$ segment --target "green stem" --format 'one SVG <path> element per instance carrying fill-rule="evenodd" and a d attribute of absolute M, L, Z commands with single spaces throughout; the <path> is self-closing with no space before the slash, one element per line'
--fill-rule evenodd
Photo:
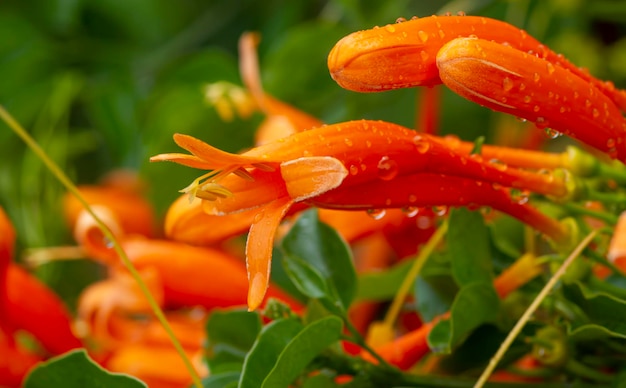
<path fill-rule="evenodd" d="M 18 136 L 24 141 L 31 150 L 45 165 L 48 169 L 61 183 L 66 189 L 74 195 L 96 222 L 106 238 L 113 243 L 115 250 L 123 264 L 137 283 L 141 291 L 146 298 L 153 312 L 167 333 L 173 345 L 181 357 L 192 378 L 194 385 L 198 388 L 202 388 L 202 384 L 200 378 L 186 354 L 182 346 L 176 337 L 163 312 L 158 304 L 150 292 L 147 286 L 111 231 L 107 226 L 97 215 L 81 194 L 77 188 L 60 168 L 46 153 L 39 145 L 26 131 L 6 110 L 1 104 L 0 107 L 0 117 L 13 131 Z"/>
<path fill-rule="evenodd" d="M 474 388 L 479 388 L 484 386 L 487 380 L 495 369 L 497 365 L 511 345 L 517 336 L 546 297 L 551 291 L 573 261 L 580 255 L 583 250 L 593 239 L 597 232 L 592 230 L 578 245 L 549 280 L 521 317 L 508 335 L 481 375 L 474 386 Z"/>
<path fill-rule="evenodd" d="M 588 209 L 582 206 L 576 204 L 570 203 L 563 203 L 561 206 L 569 212 L 578 215 L 588 216 L 605 222 L 610 225 L 616 225 L 618 217 L 612 214 L 606 212 Z"/>
<path fill-rule="evenodd" d="M 573 359 L 569 359 L 564 366 L 565 370 L 573 374 L 581 377 L 599 382 L 610 383 L 614 380 L 614 376 L 608 375 L 593 369 Z"/>
<path fill-rule="evenodd" d="M 383 368 L 391 370 L 395 370 L 396 369 L 379 355 L 378 355 L 376 351 L 369 346 L 358 331 L 352 324 L 349 320 L 347 316 L 343 316 L 343 318 L 345 325 L 348 330 L 352 335 L 348 340 L 355 343 L 374 357 Z"/>
<path fill-rule="evenodd" d="M 405 277 L 385 317 L 384 321 L 385 325 L 392 327 L 404 303 L 409 292 L 421 270 L 436 247 L 441 242 L 447 231 L 447 221 L 444 221 L 440 227 L 435 232 L 421 249 L 417 257 Z"/>

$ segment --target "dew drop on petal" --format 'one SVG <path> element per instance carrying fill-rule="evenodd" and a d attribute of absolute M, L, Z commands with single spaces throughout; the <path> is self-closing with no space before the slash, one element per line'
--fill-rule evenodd
<path fill-rule="evenodd" d="M 540 75 L 539 74 L 535 72 L 533 76 L 534 83 L 535 82 L 539 82 L 540 78 Z"/>
<path fill-rule="evenodd" d="M 616 144 L 616 142 L 614 138 L 609 138 L 611 139 L 608 139 L 606 144 L 607 148 L 614 148 Z"/>
<path fill-rule="evenodd" d="M 522 117 L 516 117 L 516 120 L 522 123 L 528 122 L 526 121 L 528 120 Z"/>
<path fill-rule="evenodd" d="M 597 118 L 599 116 L 599 112 L 595 107 L 592 111 L 592 114 L 593 118 Z"/>
<path fill-rule="evenodd" d="M 396 23 L 402 23 L 406 21 L 406 18 L 402 17 L 398 17 L 396 20 Z"/>
<path fill-rule="evenodd" d="M 525 190 L 516 189 L 512 189 L 511 188 L 510 193 L 511 200 L 515 203 L 522 205 L 527 203 L 529 199 L 529 192 Z"/>
<path fill-rule="evenodd" d="M 503 79 L 503 83 L 502 86 L 504 91 L 507 92 L 511 90 L 513 86 L 513 83 L 510 78 L 506 77 Z"/>
<path fill-rule="evenodd" d="M 550 139 L 555 139 L 561 136 L 562 134 L 562 133 L 551 128 L 545 127 L 547 128 L 543 128 L 544 130 L 545 135 Z"/>
<path fill-rule="evenodd" d="M 264 217 L 264 211 L 262 210 L 255 214 L 255 215 L 253 219 L 253 222 L 256 223 L 260 222 Z"/>
<path fill-rule="evenodd" d="M 424 154 L 428 152 L 430 148 L 430 143 L 426 141 L 417 141 L 415 144 L 419 153 Z"/>
<path fill-rule="evenodd" d="M 555 69 L 553 64 L 549 62 L 548 61 L 547 66 L 548 74 L 551 75 L 555 72 Z"/>
<path fill-rule="evenodd" d="M 531 101 L 531 97 L 529 95 L 525 95 L 527 96 L 524 96 L 523 100 L 525 103 L 529 103 Z"/>
<path fill-rule="evenodd" d="M 366 212 L 369 216 L 375 220 L 379 220 L 383 218 L 386 214 L 386 210 L 384 209 L 368 209 Z"/>
<path fill-rule="evenodd" d="M 388 181 L 394 179 L 398 174 L 398 166 L 396 161 L 390 159 L 388 156 L 383 156 L 380 160 L 377 166 L 378 171 L 377 172 L 380 179 Z"/>
<path fill-rule="evenodd" d="M 345 137 L 344 142 L 348 147 L 352 147 L 353 143 L 353 142 L 350 138 L 346 138 Z"/>
<path fill-rule="evenodd" d="M 433 206 L 432 209 L 433 213 L 438 216 L 443 216 L 447 213 L 448 209 L 447 206 Z"/>
<path fill-rule="evenodd" d="M 405 207 L 401 209 L 404 214 L 408 217 L 411 218 L 417 216 L 419 212 L 419 208 L 418 207 L 408 206 L 410 207 Z"/>
<path fill-rule="evenodd" d="M 548 127 L 548 122 L 545 118 L 541 117 L 538 117 L 535 121 L 535 126 L 540 129 L 544 129 Z"/>
<path fill-rule="evenodd" d="M 417 196 L 413 194 L 410 194 L 408 198 L 409 202 L 412 203 L 416 202 L 417 200 Z"/>
<path fill-rule="evenodd" d="M 458 11 L 457 14 L 457 16 L 466 16 L 466 13 L 463 11 Z"/>
<path fill-rule="evenodd" d="M 389 33 L 394 33 L 396 30 L 394 26 L 392 25 L 388 25 L 387 24 L 386 29 Z"/>
<path fill-rule="evenodd" d="M 440 38 L 443 39 L 445 38 L 445 34 L 443 30 L 439 30 L 439 32 L 438 33 Z"/>
<path fill-rule="evenodd" d="M 540 109 L 541 108 L 537 105 L 536 104 L 533 108 L 534 113 L 535 112 L 538 112 Z"/>
<path fill-rule="evenodd" d="M 428 39 L 428 33 L 424 32 L 423 30 L 419 30 L 418 32 L 418 36 L 422 43 L 426 43 Z"/>
<path fill-rule="evenodd" d="M 426 51 L 422 50 L 420 53 L 420 55 L 423 61 L 425 62 L 429 59 L 429 55 Z"/>
<path fill-rule="evenodd" d="M 585 107 L 588 108 L 591 106 L 591 101 L 588 99 L 586 99 L 585 102 Z"/>
<path fill-rule="evenodd" d="M 358 168 L 356 165 L 351 165 L 349 168 L 349 170 L 350 174 L 354 176 L 354 175 L 358 174 L 359 169 Z"/>

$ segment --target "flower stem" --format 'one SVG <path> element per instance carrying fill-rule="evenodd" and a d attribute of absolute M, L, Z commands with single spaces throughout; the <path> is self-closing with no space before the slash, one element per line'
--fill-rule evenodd
<path fill-rule="evenodd" d="M 491 375 L 497 365 L 525 325 L 546 297 L 551 291 L 570 265 L 580 254 L 583 250 L 592 240 L 598 232 L 594 230 L 585 237 L 572 252 L 549 280 L 518 321 L 501 345 L 495 355 L 494 355 L 474 386 L 474 388 L 480 388 L 484 386 L 487 380 Z"/>
<path fill-rule="evenodd" d="M 22 139 L 31 150 L 44 164 L 48 169 L 60 182 L 66 189 L 74 195 L 96 222 L 106 238 L 113 243 L 115 251 L 119 256 L 122 262 L 137 283 L 141 291 L 146 298 L 153 312 L 167 333 L 173 345 L 183 360 L 185 365 L 188 370 L 196 388 L 202 388 L 201 380 L 183 349 L 182 346 L 176 337 L 163 312 L 134 266 L 116 239 L 114 235 L 104 222 L 99 218 L 73 183 L 61 169 L 46 153 L 39 145 L 1 104 L 0 106 L 0 117 L 11 129 L 16 135 Z"/>
<path fill-rule="evenodd" d="M 441 225 L 430 238 L 420 251 L 415 261 L 409 270 L 396 294 L 392 303 L 384 319 L 384 324 L 389 327 L 393 326 L 399 314 L 406 297 L 425 263 L 436 247 L 445 235 L 447 231 L 447 221 L 444 221 Z"/>

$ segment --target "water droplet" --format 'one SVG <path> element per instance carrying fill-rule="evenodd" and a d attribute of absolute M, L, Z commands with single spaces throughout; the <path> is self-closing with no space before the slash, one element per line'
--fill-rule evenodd
<path fill-rule="evenodd" d="M 458 11 L 457 14 L 457 16 L 466 16 L 466 13 L 463 11 Z"/>
<path fill-rule="evenodd" d="M 406 21 L 406 18 L 402 17 L 398 17 L 396 20 L 396 23 L 402 23 Z"/>
<path fill-rule="evenodd" d="M 411 20 L 418 20 L 419 18 L 419 17 L 415 15 L 411 17 Z"/>
<path fill-rule="evenodd" d="M 599 116 L 599 112 L 595 107 L 592 111 L 593 118 L 597 118 Z"/>
<path fill-rule="evenodd" d="M 349 171 L 351 175 L 355 175 L 358 174 L 358 167 L 356 165 L 352 165 L 349 167 Z"/>
<path fill-rule="evenodd" d="M 503 79 L 503 83 L 502 86 L 504 91 L 507 92 L 511 90 L 513 86 L 513 83 L 510 78 L 506 77 Z"/>
<path fill-rule="evenodd" d="M 353 143 L 351 139 L 350 138 L 346 138 L 345 137 L 344 142 L 348 147 L 352 147 L 353 145 Z"/>
<path fill-rule="evenodd" d="M 409 202 L 412 203 L 416 202 L 417 200 L 417 196 L 413 194 L 410 194 L 408 198 Z"/>
<path fill-rule="evenodd" d="M 410 207 L 405 207 L 401 209 L 404 214 L 408 217 L 411 218 L 417 216 L 419 212 L 419 208 L 418 207 L 408 206 Z"/>
<path fill-rule="evenodd" d="M 492 159 L 488 162 L 491 164 L 498 170 L 501 171 L 505 171 L 508 167 L 508 165 L 497 159 Z"/>
<path fill-rule="evenodd" d="M 579 94 L 576 90 L 573 94 L 574 99 L 575 99 L 579 98 Z"/>
<path fill-rule="evenodd" d="M 426 43 L 428 39 L 428 33 L 424 32 L 423 30 L 419 30 L 418 32 L 418 36 L 422 43 Z"/>
<path fill-rule="evenodd" d="M 553 63 L 548 62 L 547 65 L 547 70 L 549 75 L 552 75 L 555 71 L 554 65 L 551 64 Z"/>
<path fill-rule="evenodd" d="M 448 209 L 448 207 L 446 206 L 433 206 L 432 209 L 433 213 L 438 216 L 443 216 L 447 213 Z"/>
<path fill-rule="evenodd" d="M 255 215 L 253 219 L 253 222 L 256 223 L 260 222 L 264 217 L 264 211 L 262 210 L 255 214 Z"/>
<path fill-rule="evenodd" d="M 607 148 L 614 148 L 616 146 L 616 142 L 614 138 L 609 138 L 611 139 L 608 139 L 606 144 Z"/>
<path fill-rule="evenodd" d="M 378 177 L 383 180 L 391 180 L 398 175 L 398 167 L 397 162 L 388 158 L 387 156 L 383 156 L 380 160 L 377 166 L 378 170 Z"/>
<path fill-rule="evenodd" d="M 534 82 L 538 82 L 540 80 L 540 76 L 539 74 L 535 72 L 533 76 L 533 78 Z"/>
<path fill-rule="evenodd" d="M 386 210 L 384 209 L 368 209 L 366 212 L 369 216 L 375 220 L 379 220 L 383 218 L 386 214 Z"/>
<path fill-rule="evenodd" d="M 423 49 L 420 53 L 420 55 L 423 61 L 427 61 L 429 57 L 429 54 L 425 51 Z"/>
<path fill-rule="evenodd" d="M 386 28 L 387 31 L 391 33 L 393 33 L 397 30 L 396 29 L 393 25 L 387 25 Z"/>
<path fill-rule="evenodd" d="M 525 190 L 515 189 L 511 189 L 510 192 L 510 196 L 512 201 L 518 204 L 522 205 L 527 203 L 529 199 L 529 192 Z"/>
<path fill-rule="evenodd" d="M 591 106 L 591 101 L 588 99 L 586 99 L 585 102 L 585 107 L 588 108 Z"/>
<path fill-rule="evenodd" d="M 520 83 L 519 90 L 521 91 L 525 90 L 526 86 L 525 83 Z"/>
<path fill-rule="evenodd" d="M 527 96 L 524 96 L 523 100 L 525 103 L 529 103 L 531 101 L 531 97 L 529 95 L 525 95 Z"/>
<path fill-rule="evenodd" d="M 416 141 L 415 144 L 418 152 L 422 154 L 423 154 L 427 153 L 430 148 L 430 143 L 426 141 Z"/>
<path fill-rule="evenodd" d="M 438 35 L 439 33 L 440 38 L 443 39 L 445 38 L 445 34 L 443 30 L 439 30 Z"/>
<path fill-rule="evenodd" d="M 452 13 L 449 11 L 448 11 L 444 13 L 444 16 L 452 16 Z"/>
<path fill-rule="evenodd" d="M 541 108 L 537 105 L 536 104 L 533 108 L 533 110 L 535 113 L 539 111 L 540 109 Z"/>
<path fill-rule="evenodd" d="M 544 132 L 549 139 L 555 139 L 561 136 L 562 134 L 562 133 L 551 128 L 545 127 L 547 128 L 543 128 L 544 130 Z"/>
<path fill-rule="evenodd" d="M 516 117 L 516 120 L 522 123 L 528 122 L 526 121 L 528 120 L 522 117 Z"/>
<path fill-rule="evenodd" d="M 538 117 L 535 121 L 535 126 L 540 129 L 542 129 L 547 128 L 549 124 L 548 123 L 546 119 L 542 117 Z"/>
<path fill-rule="evenodd" d="M 502 185 L 496 182 L 493 182 L 491 185 L 493 190 L 500 190 L 502 187 Z"/>
<path fill-rule="evenodd" d="M 366 141 L 366 146 L 367 148 L 371 148 L 372 144 L 371 141 L 367 140 Z"/>
<path fill-rule="evenodd" d="M 565 113 L 566 110 L 565 107 L 561 106 L 561 108 L 559 110 L 560 113 Z"/>

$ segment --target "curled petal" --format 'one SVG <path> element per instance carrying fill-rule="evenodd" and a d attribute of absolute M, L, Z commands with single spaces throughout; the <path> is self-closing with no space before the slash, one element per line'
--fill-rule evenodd
<path fill-rule="evenodd" d="M 248 309 L 252 311 L 259 307 L 263 300 L 269 285 L 269 280 L 273 245 L 275 232 L 282 220 L 293 203 L 292 199 L 284 198 L 267 205 L 259 211 L 255 217 L 251 226 L 246 245 L 246 252 L 248 277 L 249 281 L 248 302 Z"/>
<path fill-rule="evenodd" d="M 89 212 L 83 210 L 78 216 L 75 224 L 74 237 L 78 243 L 91 258 L 103 261 L 104 263 L 111 264 L 117 262 L 117 255 L 112 248 L 109 242 L 98 225 Z M 108 227 L 115 237 L 123 237 L 124 233 L 116 216 L 109 208 L 103 206 L 93 205 L 92 209 L 96 214 Z"/>
<path fill-rule="evenodd" d="M 442 81 L 452 90 L 464 97 L 487 107 L 533 121 L 539 127 L 552 129 L 572 136 L 620 160 L 626 160 L 626 124 L 620 111 L 610 99 L 587 81 L 559 66 L 521 51 L 482 39 L 460 38 L 451 41 L 442 48 L 437 57 L 437 63 Z"/>
<path fill-rule="evenodd" d="M 319 156 L 321 157 L 305 157 L 292 160 L 281 164 L 280 171 L 282 176 L 285 181 L 287 190 L 294 202 L 298 202 L 316 196 L 340 186 L 343 181 L 348 174 L 347 168 L 337 159 L 332 157 Z"/>
<path fill-rule="evenodd" d="M 100 205 L 109 209 L 111 213 L 115 216 L 120 227 L 127 233 L 137 233 L 149 237 L 154 236 L 154 228 L 155 222 L 154 211 L 152 207 L 144 197 L 140 195 L 136 188 L 139 183 L 130 181 L 127 184 L 136 186 L 120 186 L 125 182 L 129 181 L 133 177 L 124 177 L 122 172 L 118 172 L 115 177 L 111 176 L 107 178 L 110 181 L 116 179 L 117 183 L 107 183 L 107 186 L 79 186 L 78 188 L 81 194 L 90 205 Z M 70 227 L 74 228 L 80 213 L 84 210 L 83 206 L 71 193 L 67 193 L 63 199 L 63 209 L 67 223 Z"/>

